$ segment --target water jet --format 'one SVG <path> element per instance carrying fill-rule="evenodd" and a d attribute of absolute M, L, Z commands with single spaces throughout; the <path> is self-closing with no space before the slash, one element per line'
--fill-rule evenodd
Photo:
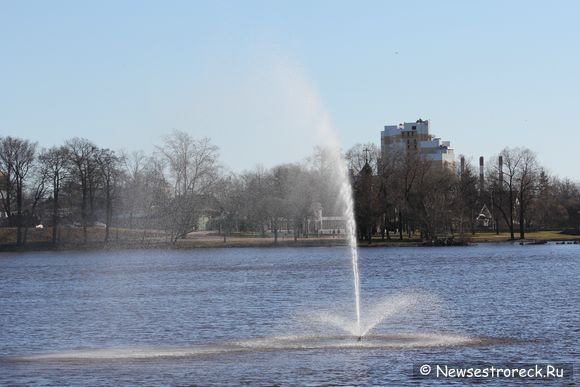
<path fill-rule="evenodd" d="M 350 174 L 347 168 L 346 161 L 342 155 L 339 147 L 331 148 L 332 154 L 337 170 L 337 178 L 339 179 L 340 187 L 339 196 L 344 209 L 344 217 L 346 230 L 347 240 L 349 247 L 352 266 L 354 294 L 356 320 L 355 337 L 361 337 L 364 335 L 361 325 L 360 287 L 360 282 L 358 264 L 358 257 L 357 240 L 356 225 L 354 213 L 354 207 L 353 192 L 351 183 Z"/>

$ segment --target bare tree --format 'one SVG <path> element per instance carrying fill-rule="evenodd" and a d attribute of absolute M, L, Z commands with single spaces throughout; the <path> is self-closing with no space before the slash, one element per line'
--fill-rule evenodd
<path fill-rule="evenodd" d="M 14 222 L 12 211 L 12 198 L 14 195 L 14 181 L 12 171 L 13 156 L 10 141 L 6 138 L 0 138 L 0 170 L 4 183 L 4 190 L 0 190 L 1 199 L 4 213 L 5 213 L 8 221 L 8 225 L 12 226 Z"/>
<path fill-rule="evenodd" d="M 527 210 L 530 204 L 534 198 L 537 185 L 538 174 L 539 170 L 535 153 L 528 149 L 519 148 L 513 151 L 516 152 L 519 159 L 516 172 L 516 180 L 518 192 L 519 221 L 520 239 L 525 239 L 525 230 Z"/>
<path fill-rule="evenodd" d="M 580 231 L 580 183 L 575 183 L 567 179 L 555 183 L 557 201 L 562 204 L 565 214 L 566 215 L 561 218 L 560 223 L 562 226 L 571 228 Z"/>
<path fill-rule="evenodd" d="M 329 148 L 319 147 L 315 147 L 312 155 L 307 161 L 307 166 L 311 171 L 314 179 L 313 184 L 313 200 L 321 204 L 324 214 L 334 216 L 342 215 L 344 212 L 344 203 L 339 198 L 341 177 L 338 175 L 339 171 L 335 164 L 338 162 L 336 150 Z"/>
<path fill-rule="evenodd" d="M 406 223 L 407 230 L 410 237 L 413 227 L 413 216 L 416 208 L 418 193 L 417 188 L 419 183 L 431 169 L 431 164 L 419 154 L 410 153 L 398 160 L 397 165 L 395 184 L 398 188 L 395 198 L 398 212 L 399 232 L 399 238 L 403 240 L 403 229 Z"/>
<path fill-rule="evenodd" d="M 87 224 L 90 218 L 93 214 L 93 191 L 96 165 L 94 158 L 97 148 L 93 143 L 86 139 L 76 137 L 66 142 L 68 153 L 73 171 L 76 177 L 76 181 L 80 183 L 81 199 L 81 219 L 83 230 L 83 235 L 84 243 L 88 241 L 87 232 Z M 88 207 L 90 202 L 91 209 L 90 214 Z"/>
<path fill-rule="evenodd" d="M 69 158 L 68 149 L 65 145 L 58 147 L 53 147 L 42 152 L 39 157 L 39 160 L 46 172 L 48 178 L 51 184 L 52 198 L 52 244 L 56 245 L 57 241 L 59 222 L 60 193 L 63 182 L 68 175 L 69 165 Z"/>
<path fill-rule="evenodd" d="M 133 229 L 133 222 L 136 209 L 139 208 L 143 209 L 144 200 L 147 193 L 144 186 L 144 173 L 147 163 L 147 158 L 143 151 L 135 151 L 128 154 L 124 152 L 121 156 L 121 160 L 123 161 L 125 180 L 125 194 L 124 207 L 128 210 L 129 214 L 128 227 Z"/>
<path fill-rule="evenodd" d="M 35 159 L 36 144 L 23 139 L 8 136 L 2 139 L 0 145 L 0 159 L 7 172 L 7 193 L 4 199 L 6 212 L 11 220 L 13 218 L 10 200 L 10 196 L 14 193 L 16 201 L 16 208 L 17 244 L 20 245 L 23 243 L 22 237 L 24 194 L 24 190 L 25 180 L 30 170 Z"/>
<path fill-rule="evenodd" d="M 269 188 L 269 172 L 261 166 L 257 166 L 253 171 L 246 171 L 241 176 L 244 188 L 243 195 L 243 201 L 244 205 L 240 214 L 246 219 L 246 228 L 251 231 L 259 231 L 263 237 L 265 236 L 268 219 L 265 202 Z"/>
<path fill-rule="evenodd" d="M 184 237 L 195 228 L 199 215 L 200 206 L 204 198 L 208 196 L 218 177 L 219 168 L 218 163 L 218 148 L 210 143 L 209 138 L 195 139 L 185 132 L 175 131 L 170 135 L 164 138 L 164 146 L 156 148 L 166 160 L 173 180 L 173 197 L 170 216 L 172 217 L 171 229 L 173 242 Z"/>
<path fill-rule="evenodd" d="M 434 167 L 429 170 L 429 173 L 424 173 L 420 174 L 411 198 L 412 206 L 416 219 L 419 223 L 423 239 L 432 239 L 452 233 L 452 225 L 451 210 L 455 201 L 456 176 L 450 169 L 442 167 Z"/>
<path fill-rule="evenodd" d="M 171 185 L 164 174 L 166 168 L 164 159 L 152 156 L 146 159 L 142 174 L 142 199 L 139 210 L 142 214 L 142 221 L 143 231 L 141 240 L 144 241 L 147 231 L 153 228 L 162 229 L 166 230 L 170 227 L 168 222 L 174 221 L 170 215 L 173 211 L 171 207 Z"/>
<path fill-rule="evenodd" d="M 464 166 L 463 170 L 460 170 L 459 177 L 456 181 L 456 192 L 457 196 L 455 204 L 457 214 L 459 218 L 459 230 L 461 237 L 463 237 L 465 228 L 464 225 L 466 220 L 468 221 L 468 225 L 471 232 L 473 235 L 475 232 L 475 220 L 482 205 L 478 188 L 479 181 L 475 170 L 472 164 L 468 160 Z"/>
<path fill-rule="evenodd" d="M 227 240 L 227 235 L 231 234 L 234 230 L 238 230 L 239 226 L 240 214 L 245 204 L 243 201 L 244 193 L 244 188 L 242 179 L 232 173 L 220 179 L 216 186 L 214 197 L 216 209 L 219 214 L 219 231 L 222 235 L 224 244 Z"/>
<path fill-rule="evenodd" d="M 38 159 L 34 163 L 32 170 L 28 193 L 29 203 L 27 213 L 28 213 L 24 220 L 24 227 L 23 244 L 27 244 L 28 231 L 29 227 L 37 224 L 37 222 L 40 218 L 37 213 L 37 209 L 40 202 L 44 199 L 49 179 L 49 172 L 46 166 Z"/>
<path fill-rule="evenodd" d="M 377 172 L 379 180 L 377 204 L 380 214 L 380 221 L 381 237 L 383 241 L 386 236 L 390 241 L 390 230 L 395 220 L 395 216 L 397 209 L 396 200 L 398 192 L 398 187 L 396 186 L 397 176 L 399 169 L 399 159 L 404 156 L 400 150 L 393 149 L 380 158 L 377 163 Z"/>
<path fill-rule="evenodd" d="M 95 155 L 95 161 L 98 166 L 99 176 L 101 180 L 103 189 L 105 204 L 105 225 L 106 223 L 104 242 L 109 242 L 110 227 L 112 222 L 113 212 L 113 201 L 118 190 L 118 182 L 121 175 L 121 168 L 120 170 L 121 159 L 116 155 L 114 151 L 107 149 L 99 149 Z"/>
<path fill-rule="evenodd" d="M 270 174 L 268 177 L 268 187 L 266 196 L 264 199 L 265 206 L 264 206 L 269 222 L 270 227 L 274 235 L 274 243 L 278 243 L 279 232 L 284 221 L 286 212 L 285 209 L 285 198 L 287 178 L 287 169 L 283 166 L 277 166 L 272 169 Z"/>
<path fill-rule="evenodd" d="M 527 148 L 506 148 L 499 154 L 503 161 L 501 166 L 493 167 L 488 176 L 491 182 L 491 190 L 493 197 L 493 205 L 501 214 L 510 232 L 510 239 L 515 240 L 515 235 L 516 215 L 519 215 L 517 220 L 520 231 L 520 238 L 525 239 L 525 227 L 527 212 L 534 197 L 538 181 L 538 166 L 535 154 Z"/>
<path fill-rule="evenodd" d="M 307 227 L 311 213 L 311 209 L 315 193 L 313 189 L 315 179 L 311 172 L 307 170 L 301 165 L 290 165 L 289 176 L 290 180 L 288 185 L 288 189 L 286 197 L 287 207 L 287 216 L 293 231 L 294 239 L 296 242 L 299 235 L 307 235 Z"/>
<path fill-rule="evenodd" d="M 519 153 L 509 148 L 505 148 L 500 154 L 503 160 L 502 166 L 493 167 L 493 171 L 489 176 L 491 180 L 494 191 L 494 206 L 501 214 L 510 232 L 510 239 L 515 240 L 514 221 L 517 195 L 518 195 L 517 175 L 519 166 L 521 159 Z"/>

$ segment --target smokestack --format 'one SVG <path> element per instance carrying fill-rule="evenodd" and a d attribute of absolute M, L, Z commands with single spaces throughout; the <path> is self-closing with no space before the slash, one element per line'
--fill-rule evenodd
<path fill-rule="evenodd" d="M 460 169 L 461 175 L 463 175 L 465 171 L 465 157 L 463 156 L 461 156 L 460 160 L 461 164 Z"/>
<path fill-rule="evenodd" d="M 479 175 L 480 193 L 484 192 L 483 191 L 484 183 L 484 157 L 482 156 L 480 156 L 479 160 L 479 164 L 480 170 Z"/>
<path fill-rule="evenodd" d="M 501 186 L 503 183 L 503 157 L 501 156 L 499 156 L 498 164 L 499 172 L 499 180 Z"/>

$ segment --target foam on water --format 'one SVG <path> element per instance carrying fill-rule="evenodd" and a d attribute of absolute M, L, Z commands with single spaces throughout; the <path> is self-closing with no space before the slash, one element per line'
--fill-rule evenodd
<path fill-rule="evenodd" d="M 176 358 L 185 358 L 221 354 L 229 354 L 268 351 L 318 350 L 351 349 L 355 350 L 372 349 L 400 349 L 478 345 L 497 343 L 497 340 L 485 338 L 474 338 L 462 335 L 435 333 L 399 333 L 386 335 L 368 335 L 361 342 L 350 336 L 277 336 L 233 341 L 220 344 L 182 347 L 144 347 L 97 349 L 87 349 L 28 355 L 4 360 L 36 362 L 34 361 L 87 361 L 133 359 Z"/>

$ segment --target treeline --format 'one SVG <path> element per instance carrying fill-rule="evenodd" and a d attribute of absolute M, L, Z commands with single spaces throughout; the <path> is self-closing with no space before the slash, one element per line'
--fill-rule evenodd
<path fill-rule="evenodd" d="M 482 171 L 462 156 L 456 165 L 444 167 L 438 166 L 417 154 L 404 154 L 400 151 L 394 150 L 381 157 L 379 150 L 372 144 L 354 146 L 347 154 L 351 168 L 361 171 L 355 179 L 354 187 L 359 238 L 370 241 L 373 235 L 380 234 L 383 239 L 392 237 L 390 231 L 396 231 L 398 238 L 417 236 L 424 240 L 472 235 L 477 231 L 509 232 L 512 240 L 518 237 L 524 239 L 527 230 L 566 230 L 576 233 L 580 232 L 580 184 L 551 175 L 540 165 L 534 152 L 525 148 L 506 148 L 497 155 L 490 157 Z"/>
<path fill-rule="evenodd" d="M 323 217 L 341 216 L 345 207 L 339 196 L 340 186 L 335 151 L 317 147 L 309 158 L 299 163 L 279 165 L 271 168 L 258 167 L 239 173 L 229 172 L 221 166 L 217 147 L 207 138 L 197 139 L 176 130 L 163 139 L 150 155 L 140 151 L 128 153 L 101 148 L 87 139 L 73 138 L 58 146 L 43 150 L 29 140 L 11 137 L 0 137 L 0 221 L 3 229 L 16 231 L 10 241 L 4 232 L 2 243 L 27 244 L 32 228 L 50 232 L 50 243 L 86 243 L 94 239 L 94 229 L 100 229 L 99 238 L 105 242 L 131 239 L 136 241 L 157 240 L 174 242 L 197 230 L 213 230 L 226 238 L 234 233 L 270 236 L 277 242 L 280 232 L 295 238 L 317 235 L 323 227 Z M 374 144 L 355 145 L 345 153 L 353 183 L 358 236 L 362 240 L 420 237 L 426 240 L 473 233 L 478 230 L 509 231 L 512 237 L 525 237 L 526 229 L 577 229 L 580 225 L 580 185 L 549 175 L 538 163 L 535 155 L 527 149 L 505 149 L 488 163 L 482 180 L 474 166 L 468 161 L 453 168 L 438 167 L 417 155 L 392 152 L 382 156 Z M 340 234 L 340 222 L 332 224 Z M 497 164 L 501 155 L 503 164 Z"/>
<path fill-rule="evenodd" d="M 150 155 L 140 151 L 128 153 L 101 148 L 85 138 L 73 138 L 62 145 L 40 150 L 37 144 L 25 139 L 10 137 L 0 138 L 0 219 L 2 226 L 16 230 L 14 240 L 2 243 L 26 244 L 32 228 L 51 229 L 51 244 L 82 242 L 91 241 L 91 230 L 102 229 L 102 241 L 107 242 L 113 239 L 158 239 L 175 242 L 193 231 L 204 229 L 217 231 L 225 238 L 233 233 L 251 233 L 256 235 L 271 236 L 277 241 L 280 230 L 292 234 L 294 238 L 311 236 L 315 233 L 314 218 L 322 213 L 340 215 L 343 207 L 337 197 L 338 183 L 333 152 L 319 148 L 303 163 L 281 165 L 268 169 L 261 167 L 240 173 L 229 172 L 220 165 L 218 149 L 208 138 L 196 139 L 183 132 L 175 131 L 163 139 Z"/>

